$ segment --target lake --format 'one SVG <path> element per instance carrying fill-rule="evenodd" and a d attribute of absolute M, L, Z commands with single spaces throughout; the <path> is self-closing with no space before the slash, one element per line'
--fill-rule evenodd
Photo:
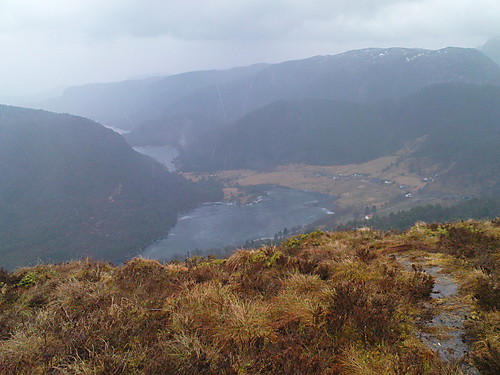
<path fill-rule="evenodd" d="M 215 202 L 205 204 L 179 217 L 176 225 L 170 230 L 167 238 L 156 241 L 147 247 L 142 253 L 142 257 L 161 260 L 184 259 L 190 255 L 209 255 L 216 249 L 223 249 L 227 247 L 237 247 L 243 245 L 248 241 L 274 238 L 275 234 L 281 231 L 304 226 L 333 213 L 335 206 L 335 197 L 315 192 L 288 188 L 280 186 L 262 186 L 258 198 L 253 202 L 243 205 L 232 202 Z M 157 147 L 150 147 L 133 147 L 137 151 L 152 157 L 168 167 L 171 171 L 175 170 L 172 160 L 178 156 L 178 149 L 169 146 Z"/>
<path fill-rule="evenodd" d="M 146 146 L 144 147 L 133 147 L 135 151 L 144 154 L 153 158 L 167 167 L 169 171 L 176 171 L 174 166 L 173 161 L 179 154 L 177 148 L 170 146 L 160 146 L 162 147 L 154 146 Z"/>
<path fill-rule="evenodd" d="M 262 239 L 272 239 L 274 234 L 284 230 L 309 224 L 327 215 L 333 214 L 335 197 L 314 192 L 287 188 L 279 186 L 266 186 L 259 197 L 253 202 L 244 205 L 228 202 L 218 202 L 205 204 L 180 217 L 175 227 L 171 229 L 167 238 L 155 242 L 146 248 L 141 255 L 147 258 L 163 260 L 184 259 L 189 255 L 208 255 L 216 249 L 241 246 L 247 241 Z"/>

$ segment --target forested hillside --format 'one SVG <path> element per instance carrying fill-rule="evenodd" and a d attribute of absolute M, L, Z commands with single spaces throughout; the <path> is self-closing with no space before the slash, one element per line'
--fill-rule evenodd
<path fill-rule="evenodd" d="M 407 156 L 416 167 L 421 163 L 433 163 L 445 170 L 449 178 L 479 179 L 484 182 L 484 190 L 492 194 L 498 187 L 499 163 L 500 156 L 498 146 L 500 130 L 500 87 L 454 84 L 440 84 L 427 87 L 402 99 L 369 104 L 310 99 L 301 101 L 276 102 L 254 112 L 233 123 L 208 132 L 181 150 L 180 164 L 185 170 L 208 171 L 245 168 L 260 169 L 283 164 L 300 163 L 319 165 L 329 165 L 365 162 L 385 155 L 389 155 L 402 148 L 408 141 L 415 144 L 413 151 Z"/>
<path fill-rule="evenodd" d="M 415 207 L 409 210 L 397 212 L 382 216 L 377 215 L 373 210 L 367 209 L 367 214 L 372 217 L 367 220 L 354 220 L 335 227 L 338 230 L 353 229 L 363 227 L 368 227 L 379 230 L 405 230 L 420 222 L 447 222 L 459 220 L 490 218 L 500 217 L 500 198 L 484 198 L 467 200 L 451 206 L 433 205 L 429 204 Z M 320 224 L 328 226 L 329 224 L 327 220 Z"/>
<path fill-rule="evenodd" d="M 175 224 L 178 213 L 205 201 L 220 198 L 220 188 L 209 183 L 196 184 L 168 171 L 159 163 L 134 151 L 119 135 L 97 123 L 80 117 L 12 107 L 0 106 L 0 264 L 5 267 L 25 265 L 41 260 L 61 261 L 89 255 L 108 260 L 120 260 L 135 253 L 151 241 L 166 234 L 169 228 Z"/>

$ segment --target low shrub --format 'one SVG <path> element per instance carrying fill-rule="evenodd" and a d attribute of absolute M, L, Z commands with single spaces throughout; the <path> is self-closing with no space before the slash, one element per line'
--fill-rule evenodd
<path fill-rule="evenodd" d="M 474 296 L 477 300 L 477 302 L 481 309 L 488 311 L 493 310 L 500 310 L 500 282 L 499 278 L 493 275 L 489 274 L 484 274 L 476 279 L 474 287 Z"/>
<path fill-rule="evenodd" d="M 497 340 L 482 340 L 475 343 L 471 355 L 474 364 L 481 374 L 491 375 L 500 374 L 500 342 Z"/>
<path fill-rule="evenodd" d="M 469 223 L 436 226 L 419 224 L 419 228 L 404 234 L 387 234 L 370 230 L 331 233 L 315 232 L 287 240 L 280 246 L 269 246 L 253 250 L 240 250 L 227 259 L 193 257 L 184 262 L 162 264 L 157 261 L 137 258 L 117 267 L 88 259 L 54 265 L 43 265 L 0 274 L 0 374 L 7 374 L 232 374 L 460 374 L 458 367 L 443 362 L 414 335 L 418 319 L 426 310 L 422 302 L 429 298 L 434 279 L 421 270 L 405 271 L 391 254 L 406 251 L 442 251 L 459 256 L 455 263 L 468 268 L 464 291 L 475 296 L 477 310 L 467 324 L 468 339 L 473 348 L 472 360 L 484 374 L 498 373 L 498 271 L 495 265 L 499 258 L 493 247 L 497 226 Z M 468 247 L 468 238 L 481 249 Z"/>

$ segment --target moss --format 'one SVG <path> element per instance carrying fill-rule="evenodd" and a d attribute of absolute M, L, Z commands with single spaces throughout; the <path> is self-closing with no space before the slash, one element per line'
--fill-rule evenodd
<path fill-rule="evenodd" d="M 36 272 L 27 272 L 22 278 L 16 285 L 16 286 L 21 287 L 29 287 L 35 284 L 37 279 L 37 276 Z"/>

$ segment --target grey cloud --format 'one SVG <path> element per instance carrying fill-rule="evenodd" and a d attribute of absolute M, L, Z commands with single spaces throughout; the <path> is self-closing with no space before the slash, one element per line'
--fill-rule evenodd
<path fill-rule="evenodd" d="M 0 70 L 5 73 L 0 78 L 0 93 L 46 89 L 59 85 L 124 79 L 134 75 L 163 72 L 176 73 L 194 69 L 223 68 L 260 62 L 276 62 L 288 59 L 302 58 L 317 54 L 331 54 L 351 49 L 378 46 L 395 46 L 441 48 L 450 45 L 474 47 L 500 32 L 500 0 L 232 0 L 0 0 Z"/>
<path fill-rule="evenodd" d="M 48 2 L 40 0 L 5 0 L 0 15 L 0 30 L 29 29 L 39 29 L 56 33 L 63 33 L 72 37 L 79 35 L 89 36 L 95 39 L 103 39 L 124 36 L 147 37 L 167 35 L 183 39 L 223 39 L 254 38 L 285 35 L 301 25 L 316 21 L 330 20 L 341 15 L 351 15 L 360 14 L 366 16 L 373 14 L 388 5 L 410 1 L 408 0 L 318 0 L 313 2 L 300 0 L 240 0 L 216 0 L 212 1 L 194 0 L 181 1 L 143 0 L 108 0 L 104 1 L 88 0 L 52 0 Z"/>
<path fill-rule="evenodd" d="M 273 1 L 257 0 L 233 1 L 235 0 L 170 2 L 162 2 L 154 0 L 146 1 L 129 1 L 127 7 L 122 7 L 114 14 L 105 14 L 93 20 L 89 26 L 95 35 L 103 36 L 126 34 L 143 37 L 159 35 L 167 35 L 184 39 L 208 39 L 227 40 L 278 37 L 283 38 L 298 27 L 310 23 L 330 21 L 341 15 L 349 16 L 358 15 L 369 17 L 389 5 L 409 1 L 399 0 L 360 0 L 356 1 L 340 0 L 320 0 L 312 2 L 300 0 L 277 0 Z"/>
<path fill-rule="evenodd" d="M 214 0 L 210 1 L 204 0 L 98 0 L 53 0 L 49 2 L 41 0 L 5 0 L 0 9 L 0 32 L 13 32 L 20 29 L 27 29 L 65 37 L 69 39 L 91 42 L 127 37 L 149 38 L 165 35 L 184 40 L 235 40 L 269 39 L 284 40 L 288 38 L 313 39 L 327 39 L 335 36 L 352 37 L 360 39 L 398 37 L 404 36 L 415 37 L 415 33 L 430 34 L 452 32 L 498 33 L 500 21 L 500 3 L 496 0 L 320 0 L 313 1 L 301 0 Z"/>

